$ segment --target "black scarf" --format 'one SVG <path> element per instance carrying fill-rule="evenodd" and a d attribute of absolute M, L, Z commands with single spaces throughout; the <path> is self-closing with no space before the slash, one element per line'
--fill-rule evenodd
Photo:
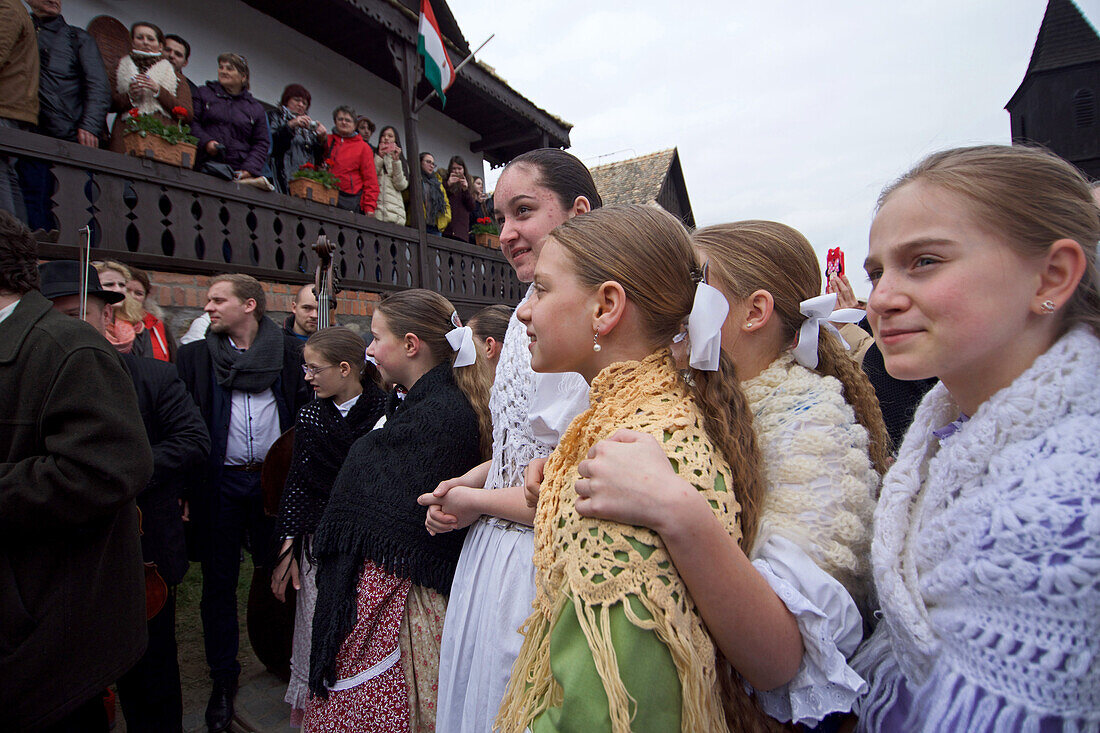
<path fill-rule="evenodd" d="M 371 430 L 385 411 L 386 394 L 372 383 L 366 383 L 362 394 L 345 417 L 341 415 L 332 399 L 317 399 L 307 404 L 299 413 L 295 426 L 293 452 L 280 506 L 278 535 L 280 539 L 294 538 L 296 547 L 301 546 L 304 539 L 315 532 L 337 476 L 354 442 Z"/>
<path fill-rule="evenodd" d="M 242 352 L 233 347 L 227 334 L 209 330 L 206 335 L 206 341 L 212 360 L 217 383 L 226 389 L 257 393 L 272 387 L 283 367 L 284 345 L 283 333 L 275 323 L 264 317 L 260 321 L 256 338 L 248 349 Z"/>
<path fill-rule="evenodd" d="M 421 170 L 425 204 L 426 221 L 431 226 L 435 226 L 438 219 L 445 211 L 446 201 L 439 178 L 434 174 L 426 174 Z"/>
<path fill-rule="evenodd" d="M 481 462 L 477 415 L 453 380 L 451 367 L 446 361 L 420 377 L 403 401 L 389 399 L 386 425 L 363 436 L 352 447 L 336 481 L 315 534 L 312 549 L 318 561 L 318 596 L 314 615 L 309 687 L 316 695 L 327 696 L 327 687 L 336 681 L 336 657 L 357 619 L 356 587 L 365 560 L 373 561 L 387 572 L 445 594 L 449 592 L 466 531 L 453 531 L 431 537 L 424 527 L 426 509 L 415 502 L 419 495 L 433 490 L 443 480 L 460 475 Z"/>

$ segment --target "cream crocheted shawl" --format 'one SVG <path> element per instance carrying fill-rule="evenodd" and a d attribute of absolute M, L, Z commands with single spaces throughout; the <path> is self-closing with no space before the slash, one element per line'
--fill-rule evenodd
<path fill-rule="evenodd" d="M 508 688 L 498 724 L 505 731 L 522 731 L 562 693 L 550 670 L 549 637 L 558 613 L 574 610 L 592 651 L 610 706 L 614 732 L 630 731 L 632 703 L 620 678 L 610 634 L 610 607 L 621 603 L 631 624 L 654 631 L 669 649 L 682 686 L 682 729 L 696 731 L 726 731 L 727 727 L 716 669 L 716 649 L 660 538 L 649 529 L 582 517 L 575 511 L 577 467 L 593 445 L 623 427 L 653 435 L 661 442 L 678 474 L 694 484 L 735 539 L 740 537 L 738 518 L 740 507 L 734 496 L 728 465 L 715 451 L 705 433 L 702 414 L 688 394 L 667 350 L 637 362 L 620 362 L 607 367 L 591 383 L 590 408 L 575 419 L 547 463 L 535 523 L 536 609 L 525 625 L 525 639 Z M 632 595 L 640 601 L 653 620 L 638 619 L 625 600 Z M 714 490 L 720 475 L 727 490 Z"/>
<path fill-rule="evenodd" d="M 762 508 L 760 530 L 754 547 L 761 548 L 770 535 L 780 535 L 794 542 L 822 569 L 841 582 L 856 601 L 862 607 L 870 585 L 869 549 L 875 500 L 880 480 L 868 456 L 868 435 L 844 397 L 842 384 L 835 378 L 825 376 L 799 365 L 787 351 L 758 375 L 741 384 L 754 414 L 754 426 L 763 459 L 767 490 Z"/>

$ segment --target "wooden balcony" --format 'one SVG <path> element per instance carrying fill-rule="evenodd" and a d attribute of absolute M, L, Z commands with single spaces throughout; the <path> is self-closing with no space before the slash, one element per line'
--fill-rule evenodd
<path fill-rule="evenodd" d="M 113 258 L 152 270 L 198 274 L 242 272 L 270 282 L 301 283 L 311 280 L 317 258 L 311 247 L 321 233 L 338 246 L 334 259 L 343 289 L 381 293 L 425 286 L 444 295 L 465 314 L 491 303 L 515 304 L 525 290 L 500 252 L 432 235 L 421 236 L 416 229 L 384 223 L 365 216 L 278 193 L 257 190 L 151 160 L 120 155 L 17 130 L 4 130 L 0 140 L 0 153 L 48 161 L 57 184 L 51 201 L 57 229 L 56 242 L 42 241 L 39 252 L 43 258 L 77 258 L 78 231 L 88 225 L 92 231 L 93 258 Z M 40 239 L 54 239 L 40 232 Z"/>

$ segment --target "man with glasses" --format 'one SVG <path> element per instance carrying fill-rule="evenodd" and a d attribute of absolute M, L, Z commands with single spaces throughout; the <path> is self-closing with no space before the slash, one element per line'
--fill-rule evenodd
<path fill-rule="evenodd" d="M 205 716 L 210 732 L 226 731 L 231 722 L 240 669 L 237 657 L 239 645 L 236 593 L 242 545 L 252 553 L 254 565 L 270 567 L 273 524 L 263 513 L 260 472 L 268 450 L 281 433 L 289 428 L 310 394 L 303 378 L 300 344 L 265 316 L 266 300 L 261 283 L 246 274 L 226 274 L 212 279 L 204 309 L 212 321 L 204 339 L 181 346 L 176 359 L 180 375 L 197 403 L 210 432 L 211 452 L 205 471 L 191 492 L 191 518 L 195 525 L 203 575 L 201 610 L 206 655 L 214 685 Z"/>

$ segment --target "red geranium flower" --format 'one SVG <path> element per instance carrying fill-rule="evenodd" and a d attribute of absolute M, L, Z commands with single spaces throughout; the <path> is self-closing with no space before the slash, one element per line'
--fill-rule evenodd
<path fill-rule="evenodd" d="M 181 120 L 187 119 L 189 115 L 187 109 L 181 106 L 175 106 L 172 110 L 172 115 Z"/>
<path fill-rule="evenodd" d="M 139 110 L 136 108 L 131 108 L 128 112 L 129 116 L 133 118 L 136 118 L 140 116 Z"/>
<path fill-rule="evenodd" d="M 301 168 L 308 170 L 315 170 L 316 168 L 315 164 L 307 162 L 302 165 Z"/>

